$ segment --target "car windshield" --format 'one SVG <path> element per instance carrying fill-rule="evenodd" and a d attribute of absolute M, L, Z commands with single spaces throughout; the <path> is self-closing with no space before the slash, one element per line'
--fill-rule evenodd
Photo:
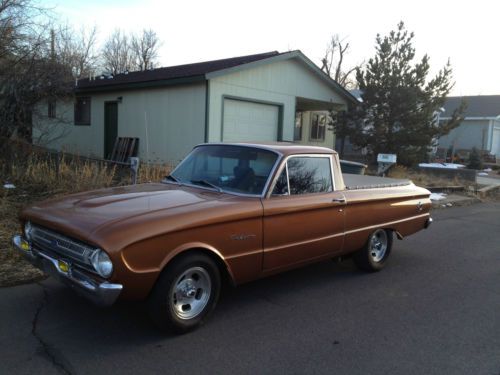
<path fill-rule="evenodd" d="M 195 148 L 172 173 L 168 181 L 174 181 L 178 183 L 195 185 L 216 190 L 255 195 L 261 195 L 271 172 L 279 156 L 274 152 L 266 150 L 244 146 L 224 145 L 203 145 Z"/>

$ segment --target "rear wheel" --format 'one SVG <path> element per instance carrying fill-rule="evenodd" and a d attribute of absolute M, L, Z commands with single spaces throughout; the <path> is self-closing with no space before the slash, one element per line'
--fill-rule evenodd
<path fill-rule="evenodd" d="M 219 296 L 221 281 L 219 269 L 212 259 L 202 254 L 189 254 L 173 261 L 161 274 L 153 290 L 148 302 L 149 313 L 153 321 L 160 329 L 182 333 L 187 332 L 203 324 L 210 313 L 215 307 Z"/>
<path fill-rule="evenodd" d="M 392 231 L 381 229 L 376 229 L 370 236 L 365 246 L 354 254 L 353 259 L 356 265 L 362 270 L 370 272 L 375 272 L 381 270 L 384 266 L 388 257 L 389 257 L 392 247 L 393 240 Z"/>

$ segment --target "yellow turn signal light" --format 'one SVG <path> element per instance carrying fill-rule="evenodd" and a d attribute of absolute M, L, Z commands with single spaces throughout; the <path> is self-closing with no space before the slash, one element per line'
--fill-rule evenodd
<path fill-rule="evenodd" d="M 31 250 L 31 248 L 28 242 L 24 240 L 21 240 L 20 246 L 22 250 L 27 252 Z"/>
<path fill-rule="evenodd" d="M 58 260 L 58 267 L 60 271 L 64 273 L 68 273 L 70 268 L 68 263 L 64 262 L 65 261 Z"/>

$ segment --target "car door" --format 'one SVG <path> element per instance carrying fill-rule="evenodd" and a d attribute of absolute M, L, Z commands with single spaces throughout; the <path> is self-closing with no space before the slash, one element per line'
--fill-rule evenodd
<path fill-rule="evenodd" d="M 331 155 L 313 154 L 311 155 L 296 155 L 288 157 L 281 166 L 271 187 L 271 194 L 263 200 L 264 214 L 263 220 L 264 242 L 264 272 L 291 266 L 312 260 L 330 256 L 341 250 L 344 237 L 344 215 L 345 199 L 342 192 L 335 190 Z"/>

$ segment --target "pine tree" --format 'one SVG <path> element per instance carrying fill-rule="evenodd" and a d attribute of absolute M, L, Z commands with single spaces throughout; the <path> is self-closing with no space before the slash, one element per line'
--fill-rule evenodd
<path fill-rule="evenodd" d="M 414 35 L 406 30 L 403 22 L 399 22 L 396 31 L 391 31 L 387 37 L 376 36 L 376 55 L 369 60 L 364 70 L 357 69 L 357 81 L 362 94 L 362 101 L 357 119 L 351 135 L 351 141 L 359 147 L 367 147 L 375 159 L 378 153 L 393 153 L 398 155 L 398 162 L 406 165 L 410 165 L 426 159 L 433 141 L 459 125 L 461 115 L 465 109 L 465 102 L 450 115 L 451 119 L 437 124 L 436 113 L 444 104 L 446 98 L 453 86 L 452 79 L 452 70 L 449 62 L 432 79 L 428 79 L 430 66 L 428 56 L 424 55 L 420 61 L 415 61 L 415 49 L 412 44 Z"/>
<path fill-rule="evenodd" d="M 469 156 L 468 165 L 466 166 L 470 169 L 474 169 L 479 170 L 483 168 L 483 165 L 479 151 L 474 147 L 473 147 Z"/>

